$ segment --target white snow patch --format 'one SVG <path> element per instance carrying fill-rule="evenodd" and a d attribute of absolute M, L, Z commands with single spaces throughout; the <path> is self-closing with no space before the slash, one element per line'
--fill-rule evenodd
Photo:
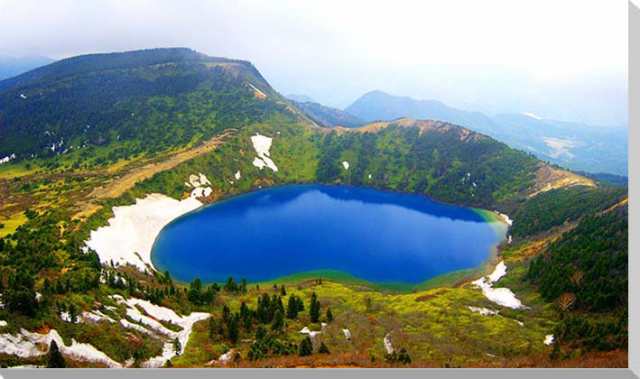
<path fill-rule="evenodd" d="M 387 353 L 388 354 L 392 354 L 394 351 L 390 337 L 390 333 L 386 334 L 383 340 L 384 346 Z"/>
<path fill-rule="evenodd" d="M 240 180 L 241 178 L 241 173 L 239 169 L 235 174 L 234 176 L 236 180 Z"/>
<path fill-rule="evenodd" d="M 61 320 L 68 323 L 79 323 L 80 321 L 78 317 L 75 317 L 73 320 L 69 312 L 61 312 L 59 316 L 60 316 Z"/>
<path fill-rule="evenodd" d="M 8 325 L 7 321 L 3 320 L 0 320 L 0 327 L 6 327 Z"/>
<path fill-rule="evenodd" d="M 20 333 L 15 335 L 9 334 L 4 334 L 0 335 L 0 353 L 11 355 L 15 355 L 22 358 L 28 358 L 40 356 L 47 353 L 51 341 L 55 341 L 59 348 L 60 352 L 64 355 L 80 360 L 102 363 L 109 367 L 116 368 L 122 367 L 121 364 L 115 361 L 101 351 L 89 344 L 83 343 L 79 343 L 72 338 L 71 345 L 66 346 L 57 331 L 53 329 L 46 334 L 42 334 L 29 332 L 25 329 L 21 329 Z"/>
<path fill-rule="evenodd" d="M 170 359 L 176 355 L 183 353 L 189 338 L 194 323 L 206 319 L 210 317 L 210 313 L 194 312 L 187 316 L 181 316 L 171 309 L 166 307 L 155 305 L 148 301 L 135 298 L 130 298 L 126 300 L 119 296 L 113 296 L 118 302 L 127 306 L 127 316 L 136 321 L 146 325 L 149 329 L 144 328 L 139 325 L 126 322 L 129 324 L 136 325 L 151 334 L 161 335 L 167 338 L 161 355 L 154 357 L 143 363 L 143 367 L 161 367 Z M 172 323 L 183 329 L 178 332 L 168 329 L 157 320 Z M 174 341 L 177 338 L 180 343 L 180 351 L 175 351 Z M 137 306 L 141 307 L 149 316 L 145 315 L 137 309 Z M 122 319 L 121 323 L 126 320 Z"/>
<path fill-rule="evenodd" d="M 300 330 L 300 333 L 309 335 L 310 338 L 313 339 L 322 332 L 318 331 L 312 331 L 307 327 L 305 326 L 304 328 Z"/>
<path fill-rule="evenodd" d="M 16 157 L 15 153 L 13 153 L 9 155 L 4 157 L 5 158 L 0 158 L 0 164 L 2 164 L 10 162 L 10 161 L 15 159 Z"/>
<path fill-rule="evenodd" d="M 205 175 L 201 173 L 196 174 L 191 174 L 189 177 L 189 182 L 184 184 L 188 187 L 194 187 L 190 194 L 190 197 L 196 199 L 194 198 L 208 197 L 212 192 L 211 186 L 210 188 L 211 183 Z"/>
<path fill-rule="evenodd" d="M 487 308 L 481 307 L 468 306 L 468 308 L 471 312 L 478 313 L 483 316 L 494 316 L 498 314 L 498 311 L 495 311 Z"/>
<path fill-rule="evenodd" d="M 256 135 L 251 137 L 252 144 L 258 156 L 253 160 L 253 165 L 261 169 L 264 167 L 268 167 L 277 173 L 278 169 L 274 162 L 271 160 L 269 151 L 272 144 L 272 138 L 261 135 L 257 132 Z"/>
<path fill-rule="evenodd" d="M 368 177 L 368 179 L 372 179 L 372 174 L 369 174 Z"/>
<path fill-rule="evenodd" d="M 142 199 L 137 199 L 134 205 L 115 207 L 113 209 L 114 217 L 110 219 L 108 225 L 91 232 L 89 240 L 85 242 L 86 246 L 96 251 L 102 263 L 108 263 L 112 261 L 117 265 L 122 264 L 130 264 L 142 271 L 146 271 L 147 266 L 153 268 L 150 255 L 153 242 L 163 227 L 179 216 L 195 209 L 202 205 L 196 198 L 190 198 L 180 201 L 161 194 L 153 193 Z"/>
<path fill-rule="evenodd" d="M 348 341 L 350 341 L 352 337 L 351 333 L 349 329 L 344 328 L 342 331 L 345 337 Z"/>
<path fill-rule="evenodd" d="M 554 343 L 554 335 L 550 334 L 551 335 L 546 335 L 544 340 L 544 344 L 548 346 Z"/>
<path fill-rule="evenodd" d="M 494 212 L 500 216 L 508 226 L 512 226 L 513 224 L 513 220 L 510 219 L 507 215 L 500 212 L 496 210 Z"/>
<path fill-rule="evenodd" d="M 104 314 L 99 310 L 93 310 L 95 311 L 88 312 L 86 311 L 82 312 L 81 316 L 84 320 L 93 322 L 97 323 L 104 320 L 109 322 L 111 323 L 115 323 L 115 320 L 109 316 Z"/>
<path fill-rule="evenodd" d="M 193 189 L 190 195 L 191 198 L 195 199 L 203 197 L 208 197 L 212 192 L 212 191 L 211 187 L 198 187 Z"/>
<path fill-rule="evenodd" d="M 342 164 L 342 165 L 346 171 L 347 170 L 349 169 L 349 162 L 347 161 L 343 161 Z"/>
<path fill-rule="evenodd" d="M 494 270 L 488 277 L 491 283 L 495 283 L 505 276 L 507 271 L 507 268 L 503 260 L 496 265 L 496 266 Z"/>
<path fill-rule="evenodd" d="M 488 277 L 483 277 L 471 283 L 481 289 L 485 297 L 491 301 L 499 305 L 514 309 L 526 308 L 510 289 L 506 288 L 493 288 L 493 284 L 496 282 L 506 274 L 506 266 L 502 260 Z"/>
<path fill-rule="evenodd" d="M 18 96 L 22 99 L 27 99 L 27 96 L 22 93 Z"/>

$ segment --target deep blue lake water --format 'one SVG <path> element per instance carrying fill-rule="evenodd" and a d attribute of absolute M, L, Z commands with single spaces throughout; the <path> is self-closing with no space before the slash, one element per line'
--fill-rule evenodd
<path fill-rule="evenodd" d="M 313 185 L 290 185 L 256 191 L 207 206 L 176 219 L 162 230 L 155 242 L 152 252 L 152 262 L 160 271 L 169 270 L 174 278 L 187 282 L 197 277 L 206 282 L 226 280 L 230 275 L 237 279 L 244 278 L 251 282 L 268 280 L 292 274 L 317 270 L 337 270 L 374 283 L 393 283 L 416 284 L 444 273 L 479 266 L 489 257 L 492 248 L 504 238 L 505 226 L 498 222 L 487 222 L 477 210 L 437 203 L 424 196 L 381 191 L 363 187 Z"/>

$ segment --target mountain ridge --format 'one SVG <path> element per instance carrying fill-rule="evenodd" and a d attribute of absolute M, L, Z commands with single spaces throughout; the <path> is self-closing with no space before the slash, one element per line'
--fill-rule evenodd
<path fill-rule="evenodd" d="M 435 119 L 465 126 L 489 135 L 514 147 L 533 153 L 541 159 L 575 170 L 593 172 L 606 172 L 618 175 L 627 175 L 627 156 L 626 145 L 627 129 L 592 126 L 569 122 L 546 119 L 524 114 L 499 114 L 491 117 L 479 112 L 468 111 L 455 108 L 436 100 L 417 100 L 410 97 L 392 95 L 377 90 L 366 93 L 344 110 L 369 122 L 377 120 L 389 120 L 405 117 L 420 119 Z M 622 145 L 626 149 L 618 149 Z"/>

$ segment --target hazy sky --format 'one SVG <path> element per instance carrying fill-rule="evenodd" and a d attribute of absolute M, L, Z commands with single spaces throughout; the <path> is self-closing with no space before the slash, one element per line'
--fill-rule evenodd
<path fill-rule="evenodd" d="M 627 122 L 627 2 L 623 0 L 543 0 L 339 1 L 237 1 L 134 1 L 64 1 L 0 0 L 0 52 L 13 55 L 42 55 L 59 58 L 80 54 L 155 47 L 186 46 L 211 55 L 251 60 L 274 87 L 283 94 L 305 94 L 327 105 L 345 107 L 366 91 L 378 89 L 394 94 L 441 100 L 453 106 L 490 113 L 507 112 L 531 112 L 547 117 L 601 124 L 623 124 Z"/>

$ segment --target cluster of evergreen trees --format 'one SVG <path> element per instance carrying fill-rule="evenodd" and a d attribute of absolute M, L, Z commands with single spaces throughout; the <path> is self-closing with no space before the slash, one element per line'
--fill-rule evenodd
<path fill-rule="evenodd" d="M 555 330 L 559 341 L 578 345 L 591 349 L 608 350 L 614 348 L 626 348 L 627 340 L 628 276 L 628 210 L 626 206 L 620 206 L 612 210 L 587 216 L 580 221 L 576 228 L 566 233 L 558 240 L 549 246 L 543 254 L 533 259 L 529 267 L 527 278 L 536 285 L 545 300 L 556 303 L 563 314 L 563 318 Z"/>
<path fill-rule="evenodd" d="M 297 352 L 301 357 L 313 353 L 313 346 L 308 338 L 303 339 L 299 345 L 285 340 L 284 334 L 286 327 L 286 319 L 296 319 L 305 308 L 302 298 L 292 294 L 288 297 L 286 310 L 281 295 L 287 291 L 282 287 L 275 287 L 280 294 L 273 294 L 263 293 L 258 297 L 256 307 L 252 309 L 246 302 L 242 302 L 238 311 L 234 312 L 225 304 L 222 309 L 222 315 L 218 318 L 212 316 L 209 320 L 209 338 L 219 337 L 232 344 L 236 344 L 242 334 L 249 334 L 253 332 L 255 338 L 248 354 L 248 359 L 253 360 L 263 359 L 269 356 L 278 355 L 289 355 Z M 318 322 L 320 315 L 320 303 L 315 293 L 313 293 L 308 307 L 311 322 Z M 318 349 L 318 353 L 329 353 L 329 348 L 322 342 Z M 334 319 L 331 310 L 327 309 L 327 321 L 330 322 Z"/>

